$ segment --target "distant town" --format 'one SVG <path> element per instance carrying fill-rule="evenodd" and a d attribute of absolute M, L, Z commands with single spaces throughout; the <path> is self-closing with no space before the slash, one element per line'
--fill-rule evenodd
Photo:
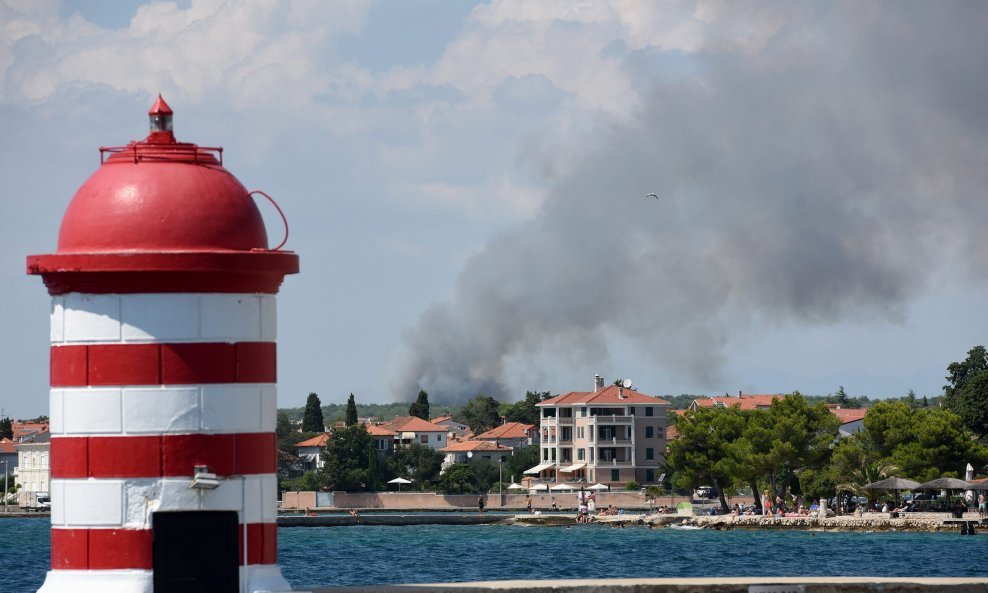
<path fill-rule="evenodd" d="M 644 490 L 656 496 L 669 492 L 696 493 L 717 500 L 726 513 L 731 495 L 744 494 L 759 508 L 763 493 L 797 508 L 803 501 L 828 498 L 847 506 L 871 495 L 863 486 L 892 475 L 923 481 L 949 476 L 978 481 L 988 466 L 985 417 L 988 356 L 982 346 L 976 346 L 965 361 L 950 364 L 943 396 L 918 396 L 910 391 L 901 397 L 877 400 L 849 396 L 841 385 L 832 395 L 805 396 L 799 393 L 654 396 L 640 391 L 627 379 L 588 378 L 588 389 L 558 394 L 529 390 L 522 400 L 508 404 L 480 394 L 459 407 L 429 401 L 428 392 L 420 391 L 412 403 L 360 404 L 352 393 L 346 404 L 322 404 L 317 393 L 310 393 L 305 407 L 277 411 L 278 480 L 281 491 L 326 491 L 371 492 L 398 489 L 456 494 L 502 492 L 507 488 L 535 492 L 600 484 L 609 489 Z M 49 509 L 51 425 L 47 416 L 24 420 L 0 419 L 0 464 L 4 465 L 5 503 L 27 511 Z"/>

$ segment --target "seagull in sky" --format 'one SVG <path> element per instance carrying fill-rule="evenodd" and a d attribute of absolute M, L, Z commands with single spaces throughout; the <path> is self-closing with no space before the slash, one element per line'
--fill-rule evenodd
<path fill-rule="evenodd" d="M 659 197 L 656 193 L 652 192 L 654 193 L 649 193 L 644 196 L 644 197 L 649 198 L 649 197 L 657 199 L 659 199 Z"/>

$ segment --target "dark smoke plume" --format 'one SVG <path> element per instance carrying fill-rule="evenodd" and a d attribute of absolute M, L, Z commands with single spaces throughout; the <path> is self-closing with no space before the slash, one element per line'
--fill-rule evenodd
<path fill-rule="evenodd" d="M 711 51 L 684 57 L 692 72 L 670 83 L 667 77 L 649 82 L 640 111 L 627 121 L 604 122 L 569 155 L 568 175 L 554 180 L 539 216 L 493 240 L 465 265 L 450 303 L 430 308 L 407 333 L 393 392 L 408 395 L 423 387 L 438 401 L 461 401 L 481 393 L 505 398 L 507 359 L 557 346 L 580 347 L 591 362 L 607 355 L 607 333 L 627 335 L 669 373 L 714 382 L 724 343 L 736 330 L 764 324 L 825 323 L 868 317 L 900 320 L 904 306 L 940 274 L 983 280 L 988 269 L 988 242 L 984 241 L 988 180 L 988 2 L 849 4 L 826 2 L 815 8 L 805 3 L 758 51 Z M 633 68 L 647 76 L 649 59 L 664 65 L 657 54 L 637 57 Z M 654 190 L 660 200 L 642 196 Z"/>

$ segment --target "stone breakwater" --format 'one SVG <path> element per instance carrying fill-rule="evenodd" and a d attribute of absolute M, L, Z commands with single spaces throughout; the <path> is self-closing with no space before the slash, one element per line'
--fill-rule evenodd
<path fill-rule="evenodd" d="M 770 529 L 863 532 L 888 531 L 939 532 L 959 532 L 959 526 L 949 514 L 927 513 L 917 513 L 894 518 L 888 513 L 874 513 L 860 516 L 835 516 L 820 518 L 806 516 L 792 517 L 775 517 L 752 515 L 683 516 L 679 515 L 641 515 L 629 514 L 613 516 L 595 517 L 592 523 L 612 527 L 639 526 L 658 528 L 668 526 L 719 530 L 742 529 Z M 551 514 L 547 515 L 518 515 L 510 519 L 513 524 L 546 526 L 572 525 L 576 523 L 576 514 Z M 988 523 L 983 523 L 977 527 L 977 534 L 988 534 Z M 971 521 L 978 521 L 977 515 L 969 512 L 964 518 Z"/>

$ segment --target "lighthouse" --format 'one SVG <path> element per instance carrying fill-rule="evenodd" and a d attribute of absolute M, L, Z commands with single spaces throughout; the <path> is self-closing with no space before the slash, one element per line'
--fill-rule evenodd
<path fill-rule="evenodd" d="M 276 295 L 286 274 L 298 273 L 298 255 L 269 246 L 264 222 L 250 192 L 222 165 L 223 149 L 176 141 L 172 111 L 160 96 L 150 111 L 150 134 L 143 140 L 100 150 L 100 166 L 75 194 L 62 219 L 56 253 L 27 257 L 28 274 L 40 275 L 51 296 L 50 350 L 51 490 L 51 567 L 40 593 L 167 593 L 176 592 L 243 593 L 290 590 L 277 565 L 276 496 Z"/>

